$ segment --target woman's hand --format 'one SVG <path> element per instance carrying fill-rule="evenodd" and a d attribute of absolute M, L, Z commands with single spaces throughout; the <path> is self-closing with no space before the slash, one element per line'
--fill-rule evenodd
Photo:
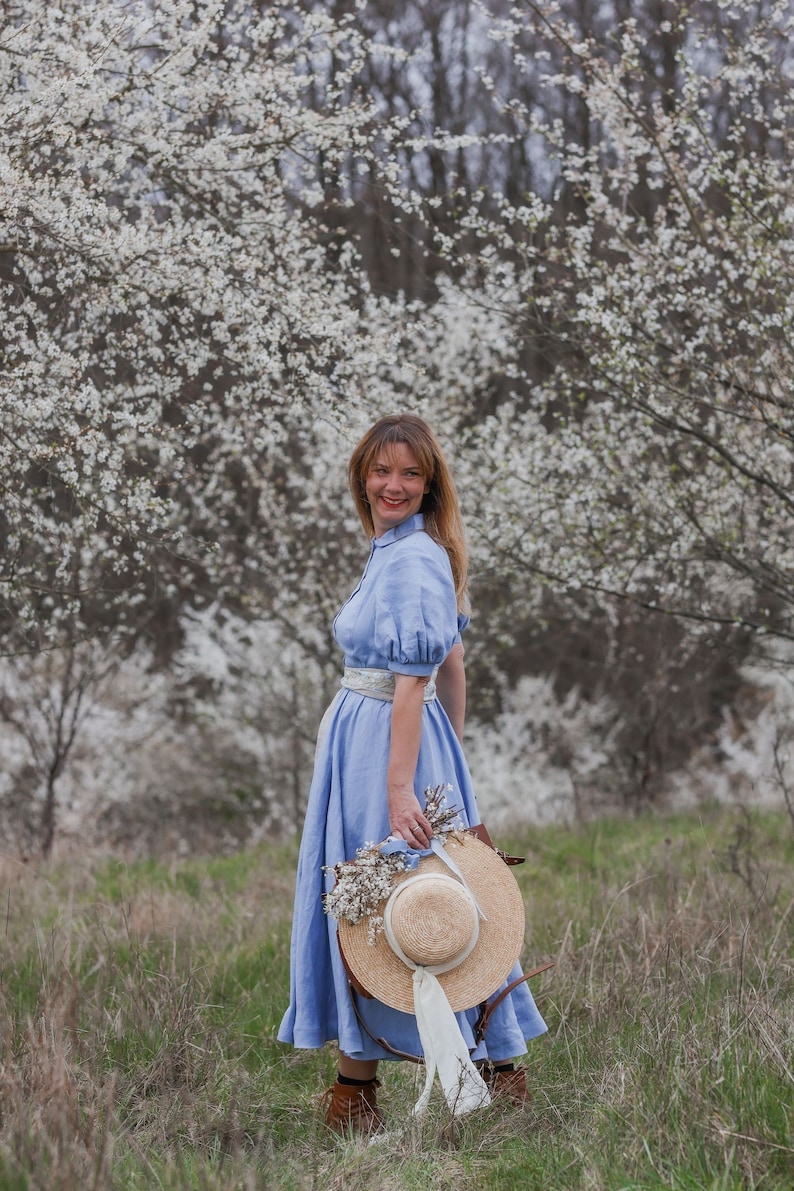
<path fill-rule="evenodd" d="M 391 835 L 405 840 L 411 848 L 426 849 L 433 834 L 432 827 L 423 812 L 412 788 L 401 787 L 389 790 L 389 814 Z"/>

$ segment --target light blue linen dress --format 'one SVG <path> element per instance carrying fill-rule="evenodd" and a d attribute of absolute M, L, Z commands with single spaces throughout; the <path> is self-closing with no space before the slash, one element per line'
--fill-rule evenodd
<path fill-rule="evenodd" d="M 389 834 L 386 778 L 392 704 L 347 688 L 338 692 L 322 721 L 299 856 L 291 948 L 291 998 L 277 1037 L 299 1048 L 314 1048 L 336 1039 L 342 1052 L 355 1059 L 393 1058 L 366 1034 L 356 1018 L 337 944 L 335 919 L 323 913 L 322 896 L 335 882 L 322 868 L 354 857 L 359 846 L 384 840 Z M 458 617 L 452 572 L 447 554 L 424 530 L 421 513 L 373 540 L 371 554 L 359 584 L 334 621 L 334 634 L 349 667 L 387 669 L 397 673 L 426 676 L 447 657 L 467 619 Z M 414 789 L 423 806 L 425 789 L 449 783 L 448 800 L 469 824 L 480 821 L 469 771 L 461 747 L 439 699 L 424 704 L 421 740 Z M 484 1041 L 474 1053 L 474 1059 L 508 1060 L 526 1051 L 526 1041 L 547 1030 L 526 983 L 521 985 L 492 1014 Z M 422 1054 L 414 1016 L 359 997 L 359 1009 L 370 1031 L 400 1051 Z M 456 1015 L 468 1047 L 473 1048 L 477 1008 Z M 509 979 L 520 974 L 518 965 Z"/>

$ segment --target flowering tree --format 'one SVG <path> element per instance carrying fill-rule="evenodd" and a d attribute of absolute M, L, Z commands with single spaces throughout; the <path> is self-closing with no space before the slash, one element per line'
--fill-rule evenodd
<path fill-rule="evenodd" d="M 91 639 L 104 638 L 102 674 L 144 635 L 161 661 L 178 650 L 183 604 L 227 605 L 249 618 L 262 611 L 318 662 L 314 624 L 328 622 L 363 551 L 339 464 L 367 418 L 415 394 L 429 332 L 412 333 L 422 314 L 402 297 L 376 297 L 360 260 L 348 214 L 362 191 L 400 194 L 401 178 L 389 152 L 403 122 L 381 115 L 359 82 L 367 54 L 391 55 L 388 44 L 371 47 L 352 17 L 309 5 L 217 3 L 49 4 L 35 1 L 6 7 L 0 43 L 0 91 L 4 134 L 0 154 L 0 281 L 4 305 L 0 443 L 0 628 L 3 652 L 23 657 L 48 650 L 47 665 L 21 662 L 7 671 L 6 723 L 25 726 L 20 674 L 65 694 L 61 711 L 21 738 L 47 785 L 41 792 L 44 844 L 52 842 L 57 784 L 83 724 L 96 674 Z"/>
<path fill-rule="evenodd" d="M 470 283 L 489 306 L 510 314 L 514 330 L 513 399 L 471 431 L 468 447 L 479 471 L 484 462 L 491 482 L 478 488 L 475 524 L 483 558 L 514 571 L 532 573 L 566 594 L 585 590 L 705 624 L 746 627 L 756 633 L 794 638 L 794 417 L 791 397 L 794 211 L 791 154 L 794 114 L 791 43 L 794 19 L 789 3 L 758 4 L 747 1 L 669 11 L 659 34 L 674 44 L 675 90 L 668 71 L 652 74 L 654 48 L 634 21 L 626 20 L 612 39 L 584 39 L 561 17 L 557 4 L 519 4 L 498 27 L 498 36 L 519 48 L 529 14 L 565 50 L 570 66 L 547 80 L 587 107 L 589 143 L 563 141 L 560 128 L 523 111 L 527 131 L 543 135 L 558 155 L 558 193 L 568 193 L 570 213 L 561 222 L 552 200 L 505 205 L 470 258 Z M 544 369 L 527 372 L 521 343 L 543 347 Z"/>
<path fill-rule="evenodd" d="M 104 671 L 145 635 L 154 664 L 179 654 L 188 607 L 217 609 L 217 629 L 266 613 L 269 646 L 277 654 L 277 626 L 325 674 L 328 620 L 358 568 L 363 544 L 346 496 L 343 461 L 366 420 L 405 405 L 425 413 L 451 449 L 473 539 L 475 580 L 482 605 L 505 607 L 471 653 L 495 656 L 501 627 L 548 607 L 549 591 L 573 596 L 571 619 L 600 615 L 616 640 L 614 600 L 672 613 L 688 623 L 792 636 L 791 197 L 791 14 L 780 0 L 631 5 L 467 0 L 391 5 L 216 1 L 8 3 L 0 39 L 0 284 L 3 300 L 0 448 L 0 652 L 52 651 L 85 709 L 98 655 Z M 46 794 L 54 811 L 62 753 Z M 80 649 L 82 640 L 113 637 L 114 646 Z M 54 756 L 40 736 L 27 749 Z M 233 682 L 222 684 L 230 720 Z M 20 722 L 12 698 L 5 721 Z"/>
<path fill-rule="evenodd" d="M 3 108 L 1 260 L 4 307 L 0 516 L 2 625 L 8 649 L 32 648 L 106 626 L 149 626 L 162 608 L 202 589 L 238 596 L 253 572 L 266 573 L 269 544 L 261 529 L 274 521 L 301 435 L 305 449 L 317 418 L 343 425 L 381 374 L 401 311 L 371 296 L 351 242 L 341 243 L 326 224 L 326 179 L 334 175 L 339 206 L 353 201 L 343 180 L 378 153 L 390 134 L 352 83 L 363 56 L 363 40 L 350 19 L 335 23 L 319 12 L 300 18 L 289 6 L 202 3 L 48 4 L 8 5 L 0 45 L 0 95 Z"/>
<path fill-rule="evenodd" d="M 295 605 L 296 566 L 284 544 L 318 517 L 291 498 L 311 471 L 305 458 L 354 419 L 362 394 L 379 383 L 403 312 L 371 294 L 352 242 L 343 243 L 328 225 L 328 177 L 336 177 L 336 206 L 349 204 L 358 167 L 379 155 L 390 134 L 353 84 L 365 43 L 351 20 L 294 12 L 291 6 L 213 3 L 46 4 L 5 5 L 0 55 L 3 140 L 0 149 L 0 284 L 3 302 L 0 446 L 0 651 L 22 659 L 5 674 L 4 719 L 17 726 L 41 782 L 42 844 L 51 846 L 56 816 L 56 791 L 96 675 L 90 639 L 108 637 L 103 675 L 141 633 L 172 653 L 181 604 L 213 597 L 254 613 L 265 604 L 277 618 Z M 17 678 L 24 656 L 50 650 L 45 685 L 55 691 L 53 715 L 30 722 Z M 337 554 L 323 548 L 330 575 L 309 600 L 309 617 L 331 599 Z M 293 636 L 301 639 L 300 618 L 292 617 Z"/>

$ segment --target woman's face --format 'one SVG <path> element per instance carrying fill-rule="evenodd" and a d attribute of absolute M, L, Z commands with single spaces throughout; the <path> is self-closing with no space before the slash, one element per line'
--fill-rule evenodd
<path fill-rule="evenodd" d="M 365 479 L 366 496 L 369 503 L 376 537 L 397 526 L 420 510 L 423 497 L 429 490 L 429 485 L 421 471 L 415 456 L 408 444 L 398 443 L 379 451 Z"/>

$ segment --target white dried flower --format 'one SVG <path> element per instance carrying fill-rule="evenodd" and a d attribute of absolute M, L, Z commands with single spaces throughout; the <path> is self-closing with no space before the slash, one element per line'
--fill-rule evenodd
<path fill-rule="evenodd" d="M 368 940 L 372 944 L 383 926 L 383 919 L 376 911 L 390 894 L 395 876 L 407 868 L 405 851 L 382 851 L 388 840 L 377 844 L 367 844 L 357 850 L 356 858 L 333 866 L 324 866 L 323 871 L 334 875 L 337 883 L 323 898 L 325 912 L 338 919 L 344 919 L 355 924 L 368 916 Z M 452 788 L 449 784 L 426 789 L 425 794 L 425 814 L 436 835 L 443 835 L 462 829 L 463 825 L 457 808 L 447 806 L 446 791 Z"/>

